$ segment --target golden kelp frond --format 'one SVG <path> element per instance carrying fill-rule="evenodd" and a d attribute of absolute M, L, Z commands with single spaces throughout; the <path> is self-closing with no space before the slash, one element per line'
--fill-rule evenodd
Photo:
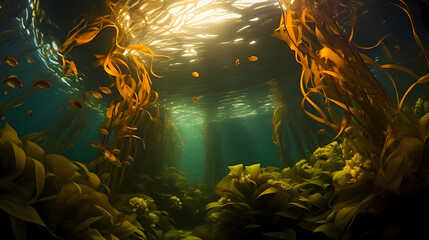
<path fill-rule="evenodd" d="M 369 50 L 375 48 L 381 44 L 387 37 L 393 36 L 393 34 L 387 34 L 381 38 L 375 45 L 368 47 L 359 46 L 359 45 L 353 42 L 353 45 L 358 48 L 360 49 Z"/>
<path fill-rule="evenodd" d="M 120 186 L 130 164 L 122 164 L 128 155 L 135 160 L 135 155 L 140 151 L 146 151 L 146 145 L 142 137 L 143 131 L 148 122 L 159 122 L 159 116 L 150 114 L 147 107 L 154 106 L 158 99 L 158 94 L 152 88 L 151 74 L 156 77 L 161 77 L 153 72 L 153 60 L 158 57 L 168 57 L 162 55 L 154 54 L 151 49 L 144 45 L 138 44 L 127 45 L 127 33 L 118 22 L 125 18 L 124 11 L 131 8 L 118 2 L 105 1 L 112 14 L 101 16 L 92 16 L 82 19 L 70 32 L 67 39 L 58 50 L 63 54 L 63 71 L 66 76 L 73 72 L 77 76 L 77 70 L 73 61 L 66 59 L 66 55 L 75 47 L 91 42 L 103 29 L 110 28 L 115 32 L 113 44 L 106 50 L 107 54 L 94 54 L 97 60 L 93 63 L 94 67 L 103 66 L 104 70 L 112 80 L 120 96 L 112 101 L 106 112 L 106 118 L 100 127 L 106 130 L 109 134 L 114 133 L 113 140 L 105 135 L 100 135 L 101 149 L 120 149 L 120 155 L 114 161 L 98 157 L 90 166 L 96 166 L 99 174 L 110 173 L 110 186 L 113 199 Z M 129 126 L 137 126 L 135 130 L 131 133 Z M 135 144 L 138 139 L 142 144 Z M 99 156 L 105 154 L 100 150 Z M 149 58 L 149 63 L 144 62 Z"/>
<path fill-rule="evenodd" d="M 365 54 L 361 53 L 358 49 L 369 50 L 381 45 L 390 34 L 383 36 L 374 46 L 362 47 L 352 41 L 355 34 L 355 25 L 358 17 L 355 2 L 336 0 L 319 1 L 315 3 L 303 0 L 297 0 L 292 4 L 285 0 L 279 0 L 280 4 L 288 7 L 283 9 L 280 25 L 272 35 L 286 42 L 295 53 L 296 60 L 302 67 L 300 82 L 300 89 L 303 96 L 301 104 L 304 112 L 313 119 L 324 124 L 338 132 L 334 139 L 343 138 L 344 155 L 348 151 L 355 153 L 356 159 L 364 159 L 356 169 L 351 165 L 352 159 L 347 161 L 344 169 L 333 174 L 333 182 L 337 189 L 337 194 L 347 196 L 347 191 L 359 189 L 361 183 L 346 180 L 357 177 L 357 169 L 364 169 L 368 172 L 365 184 L 381 187 L 364 197 L 368 203 L 386 190 L 398 194 L 405 192 L 417 181 L 419 169 L 424 168 L 421 157 L 427 140 L 427 133 L 419 133 L 419 128 L 426 130 L 419 122 L 402 109 L 406 97 L 417 84 L 429 83 L 429 74 L 419 76 L 408 68 L 392 63 L 379 63 Z M 353 201 L 353 196 L 348 196 L 333 203 L 334 213 L 334 225 L 340 228 L 341 232 L 345 233 L 361 207 L 342 210 L 348 201 Z M 405 73 L 416 79 L 400 98 L 395 78 L 389 71 L 393 69 Z M 415 30 L 413 20 L 408 7 L 403 0 L 394 0 L 389 4 L 399 8 L 407 14 L 416 43 L 424 52 L 425 58 L 429 65 L 428 57 Z M 393 88 L 396 99 L 392 100 L 387 90 L 367 67 L 373 65 L 384 73 Z M 273 117 L 273 126 L 279 128 L 278 121 Z M 322 101 L 317 101 L 313 96 L 321 97 Z M 326 219 L 329 225 L 331 220 Z"/>

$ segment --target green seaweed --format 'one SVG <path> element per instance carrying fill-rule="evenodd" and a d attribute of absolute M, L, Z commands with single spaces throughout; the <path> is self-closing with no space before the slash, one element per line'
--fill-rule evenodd
<path fill-rule="evenodd" d="M 107 195 L 98 191 L 101 187 L 101 182 L 97 175 L 88 171 L 84 164 L 71 161 L 61 155 L 53 154 L 45 155 L 43 149 L 36 144 L 27 140 L 22 143 L 17 134 L 10 125 L 6 123 L 6 127 L 0 130 L 1 167 L 2 173 L 0 180 L 0 186 L 2 194 L 0 201 L 0 208 L 10 216 L 13 235 L 18 239 L 26 239 L 26 235 L 35 234 L 26 227 L 27 223 L 33 223 L 47 230 L 50 235 L 58 239 L 104 239 L 108 238 L 131 239 L 146 239 L 143 229 L 132 224 L 125 216 L 120 214 L 110 203 Z M 30 228 L 40 235 L 38 228 Z"/>

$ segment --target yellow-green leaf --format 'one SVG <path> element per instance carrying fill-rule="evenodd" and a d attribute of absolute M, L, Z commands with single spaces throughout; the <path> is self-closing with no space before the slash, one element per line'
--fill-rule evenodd
<path fill-rule="evenodd" d="M 236 177 L 239 178 L 243 172 L 243 164 L 239 164 L 232 166 L 228 166 L 228 167 L 230 170 L 231 171 L 230 174 L 231 175 Z"/>
<path fill-rule="evenodd" d="M 255 165 L 247 166 L 245 167 L 247 172 L 250 176 L 252 179 L 257 178 L 255 177 L 259 174 L 260 168 L 260 164 L 253 164 Z"/>
<path fill-rule="evenodd" d="M 12 216 L 24 221 L 33 223 L 46 227 L 45 223 L 43 221 L 38 214 L 35 209 L 21 200 L 11 195 L 0 195 L 0 209 L 2 209 L 7 213 Z"/>
<path fill-rule="evenodd" d="M 48 154 L 50 155 L 46 155 L 47 166 L 49 171 L 51 171 L 57 176 L 61 183 L 64 183 L 68 181 L 73 175 L 78 168 L 75 164 L 74 164 L 68 159 L 61 155 L 55 154 Z"/>
<path fill-rule="evenodd" d="M 44 165 L 40 162 L 30 157 L 29 159 L 30 159 L 34 162 L 35 168 L 35 179 L 36 189 L 36 193 L 32 201 L 30 201 L 30 204 L 37 200 L 40 195 L 41 194 L 44 187 L 45 181 L 45 170 Z"/>
<path fill-rule="evenodd" d="M 278 192 L 278 189 L 274 187 L 270 187 L 257 196 L 257 198 L 258 198 L 265 195 L 272 194 Z"/>
<path fill-rule="evenodd" d="M 40 146 L 33 142 L 28 140 L 25 140 L 24 143 L 24 150 L 27 156 L 31 157 L 38 160 L 38 161 L 42 162 L 42 161 L 44 157 L 44 151 Z"/>
<path fill-rule="evenodd" d="M 21 147 L 22 146 L 22 142 L 17 135 L 17 133 L 10 124 L 6 122 L 6 124 L 4 128 L 0 129 L 0 140 L 7 141 L 15 144 Z"/>
<path fill-rule="evenodd" d="M 25 240 L 27 239 L 27 235 L 26 222 L 22 220 L 17 218 L 10 215 L 11 225 L 12 231 L 15 238 L 15 240 Z"/>
<path fill-rule="evenodd" d="M 104 217 L 104 215 L 99 216 L 91 217 L 90 217 L 81 222 L 72 229 L 71 234 L 73 235 L 77 234 L 82 231 L 89 228 L 90 225 Z"/>

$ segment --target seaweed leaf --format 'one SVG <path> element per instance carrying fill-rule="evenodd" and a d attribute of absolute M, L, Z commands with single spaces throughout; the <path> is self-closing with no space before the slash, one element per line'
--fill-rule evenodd
<path fill-rule="evenodd" d="M 71 231 L 71 235 L 74 235 L 86 229 L 89 229 L 89 226 L 94 223 L 101 219 L 102 218 L 106 216 L 102 215 L 100 216 L 90 217 L 79 223 L 78 225 L 74 226 L 72 230 Z"/>
<path fill-rule="evenodd" d="M 0 209 L 2 209 L 11 216 L 15 217 L 18 219 L 28 222 L 34 223 L 44 227 L 47 228 L 47 227 L 34 208 L 30 206 L 30 205 L 15 197 L 11 195 L 10 195 L 2 194 L 4 195 L 0 195 Z"/>
<path fill-rule="evenodd" d="M 12 231 L 15 238 L 15 240 L 26 240 L 27 238 L 27 233 L 26 222 L 11 215 L 8 216 L 10 216 L 11 224 Z"/>
<path fill-rule="evenodd" d="M 322 232 L 331 239 L 338 239 L 339 237 L 339 235 L 336 228 L 335 227 L 333 223 L 328 223 L 319 226 L 314 229 L 313 232 Z"/>
<path fill-rule="evenodd" d="M 29 158 L 30 160 L 34 162 L 35 168 L 35 177 L 36 191 L 35 195 L 33 199 L 29 201 L 30 204 L 34 203 L 39 197 L 43 190 L 45 183 L 45 169 L 43 164 L 36 160 L 30 157 Z"/>
<path fill-rule="evenodd" d="M 243 172 L 243 164 L 239 164 L 232 166 L 228 166 L 228 167 L 230 170 L 231 171 L 230 174 L 232 176 L 239 178 Z"/>
<path fill-rule="evenodd" d="M 255 165 L 247 166 L 245 168 L 247 172 L 250 176 L 251 179 L 255 179 L 258 174 L 259 174 L 260 170 L 260 164 L 253 164 Z"/>
<path fill-rule="evenodd" d="M 274 193 L 278 192 L 278 189 L 274 187 L 270 187 L 258 195 L 256 199 L 257 199 L 262 196 L 270 194 L 274 194 Z"/>

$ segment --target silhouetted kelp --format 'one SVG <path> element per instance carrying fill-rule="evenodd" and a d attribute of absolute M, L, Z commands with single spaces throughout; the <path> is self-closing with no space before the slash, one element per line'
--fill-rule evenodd
<path fill-rule="evenodd" d="M 61 153 L 64 148 L 68 147 L 71 141 L 76 137 L 81 135 L 85 131 L 88 120 L 87 111 L 83 111 L 75 108 L 68 102 L 58 110 L 53 118 L 51 123 L 43 130 L 39 132 L 35 132 L 27 134 L 22 138 L 30 140 L 39 144 L 50 153 Z"/>

